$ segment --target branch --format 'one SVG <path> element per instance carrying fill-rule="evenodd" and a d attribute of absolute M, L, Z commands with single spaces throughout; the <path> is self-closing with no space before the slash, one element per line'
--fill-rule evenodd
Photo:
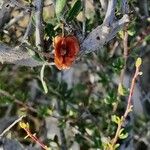
<path fill-rule="evenodd" d="M 19 121 L 19 126 L 23 129 L 24 129 L 27 134 L 26 138 L 29 137 L 38 144 L 45 150 L 48 150 L 48 148 L 36 135 L 31 133 L 29 126 L 29 124 L 28 123 L 20 122 Z"/>
<path fill-rule="evenodd" d="M 4 0 L 6 1 L 2 0 L 0 1 L 4 1 L 2 3 L 2 5 L 0 9 L 0 28 L 1 30 L 3 26 L 9 21 L 11 17 L 11 13 L 14 7 L 22 8 L 27 11 L 26 12 L 27 14 L 27 12 L 30 8 L 31 7 L 23 6 L 22 4 L 15 0 Z M 17 18 L 17 20 L 22 18 L 20 17 L 22 16 L 17 16 L 21 18 Z M 14 19 L 13 22 L 15 21 Z"/>
<path fill-rule="evenodd" d="M 9 131 L 12 127 L 22 120 L 25 116 L 22 116 L 20 117 L 7 127 L 0 135 L 0 137 L 4 136 L 5 133 Z"/>
<path fill-rule="evenodd" d="M 79 56 L 81 56 L 81 54 L 85 54 L 99 50 L 108 42 L 113 38 L 114 38 L 119 30 L 124 27 L 125 24 L 129 22 L 129 18 L 127 14 L 123 15 L 123 17 L 119 20 L 115 21 L 115 16 L 116 0 L 109 0 L 108 9 L 107 8 L 106 16 L 102 25 L 99 26 L 92 30 L 86 38 L 81 42 L 80 47 L 80 51 Z M 29 54 L 26 48 L 19 46 L 21 47 L 18 47 L 12 48 L 0 43 L 0 61 L 3 62 L 15 64 L 23 66 L 28 66 L 33 67 L 41 65 L 43 65 L 43 63 L 35 60 Z M 43 5 L 42 0 L 37 0 L 35 1 L 36 5 L 36 10 L 35 14 L 36 22 L 36 46 L 40 49 L 38 50 L 42 50 L 43 40 L 43 35 L 42 16 L 42 9 Z"/>
<path fill-rule="evenodd" d="M 14 102 L 19 105 L 25 108 L 26 109 L 27 109 L 35 113 L 37 113 L 36 109 L 24 103 L 19 99 L 18 99 L 14 96 L 6 91 L 5 91 L 1 89 L 0 90 L 0 96 L 6 96 L 7 97 Z"/>
<path fill-rule="evenodd" d="M 139 58 L 137 59 L 135 64 L 136 68 L 134 75 L 131 82 L 130 90 L 128 98 L 127 103 L 126 109 L 123 116 L 121 117 L 120 122 L 119 124 L 118 122 L 118 126 L 116 131 L 115 136 L 112 140 L 111 146 L 111 150 L 114 150 L 114 148 L 119 137 L 119 136 L 122 126 L 124 123 L 128 115 L 132 110 L 132 97 L 134 90 L 134 86 L 135 88 L 136 81 L 139 75 L 141 75 L 140 68 L 142 62 L 141 58 Z"/>
<path fill-rule="evenodd" d="M 4 26 L 4 29 L 8 29 L 10 27 L 23 18 L 27 15 L 31 13 L 30 12 L 29 13 L 30 9 L 28 9 L 22 12 L 17 16 L 13 18 L 13 19 L 9 21 L 9 23 Z"/>
<path fill-rule="evenodd" d="M 42 31 L 44 31 L 42 23 L 43 23 L 43 17 L 42 19 L 43 11 L 43 2 L 44 4 L 43 0 L 36 0 L 35 3 L 35 9 L 36 7 L 35 15 L 35 19 L 36 33 L 36 45 L 39 50 L 42 51 L 43 45 L 44 36 L 44 32 Z"/>
<path fill-rule="evenodd" d="M 61 150 L 67 150 L 67 147 L 65 134 L 64 129 L 60 127 L 59 129 L 60 131 L 61 147 Z M 61 111 L 61 104 L 59 103 L 61 103 L 59 99 L 55 100 L 57 101 L 57 106 L 56 106 L 58 114 L 60 115 L 58 116 L 63 116 L 63 115 Z"/>
<path fill-rule="evenodd" d="M 140 13 L 141 13 L 143 17 L 143 21 L 146 17 L 149 17 L 149 12 L 148 8 L 149 4 L 148 6 L 148 0 L 144 0 L 142 1 L 138 0 L 140 8 Z"/>
<path fill-rule="evenodd" d="M 111 25 L 113 23 L 115 16 L 115 15 L 116 2 L 118 1 L 115 0 L 109 0 L 108 6 L 105 17 L 103 24 L 105 24 L 107 26 Z"/>
<path fill-rule="evenodd" d="M 99 0 L 102 8 L 104 12 L 105 13 L 106 13 L 108 4 L 108 0 Z"/>
<path fill-rule="evenodd" d="M 86 10 L 85 6 L 86 8 L 86 1 L 84 0 L 82 0 L 83 12 L 83 17 L 82 30 L 82 36 L 85 37 L 86 23 L 85 8 Z"/>
<path fill-rule="evenodd" d="M 121 9 L 123 10 L 121 10 L 123 14 L 128 14 L 129 13 L 129 9 L 128 0 L 122 0 L 122 5 L 121 3 L 122 8 Z"/>
<path fill-rule="evenodd" d="M 83 42 L 81 45 L 81 54 L 83 53 L 87 54 L 88 53 L 93 52 L 100 49 L 115 36 L 120 29 L 128 22 L 129 22 L 129 18 L 128 15 L 124 15 L 120 20 L 113 22 L 114 23 L 110 26 L 105 26 L 107 25 L 103 24 L 94 29 Z"/>
<path fill-rule="evenodd" d="M 0 61 L 1 63 L 5 63 L 14 64 L 22 66 L 28 66 L 33 67 L 38 66 L 43 64 L 43 63 L 38 61 L 33 58 L 32 57 L 25 48 L 20 46 L 13 48 L 0 43 Z"/>
<path fill-rule="evenodd" d="M 2 8 L 0 10 L 0 31 L 5 24 L 6 23 L 10 20 L 11 16 L 12 8 L 10 5 L 10 2 L 9 1 L 5 1 L 7 2 L 3 3 Z"/>
<path fill-rule="evenodd" d="M 109 0 L 108 6 L 104 21 L 103 20 L 103 24 L 94 29 L 87 37 L 83 42 L 81 45 L 81 54 L 85 53 L 86 54 L 100 49 L 108 42 L 113 38 L 114 38 L 117 33 L 125 24 L 129 22 L 129 16 L 127 14 L 123 15 L 123 16 L 120 20 L 116 21 L 115 20 L 115 13 L 116 3 L 117 5 L 116 0 Z M 127 5 L 127 3 L 122 3 L 125 5 Z M 125 7 L 121 6 L 125 9 L 127 8 Z"/>
<path fill-rule="evenodd" d="M 33 16 L 33 12 L 32 12 L 30 17 L 28 25 L 24 34 L 21 40 L 21 44 L 24 43 L 25 43 L 26 39 L 32 35 L 35 30 L 35 28 L 32 21 Z"/>
<path fill-rule="evenodd" d="M 123 51 L 124 65 L 123 69 L 121 71 L 120 75 L 119 79 L 120 77 L 120 81 L 119 85 L 123 86 L 124 82 L 125 70 L 126 72 L 127 65 L 128 51 L 128 38 L 127 25 L 124 30 L 123 45 Z M 113 108 L 113 112 L 115 112 L 117 109 L 119 102 L 120 101 L 117 101 Z M 117 96 L 118 94 L 118 99 L 119 99 L 121 95 L 120 95 L 118 91 Z"/>

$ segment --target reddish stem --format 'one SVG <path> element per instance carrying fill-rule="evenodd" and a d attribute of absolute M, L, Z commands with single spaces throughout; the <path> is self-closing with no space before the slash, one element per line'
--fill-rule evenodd
<path fill-rule="evenodd" d="M 30 132 L 28 128 L 24 128 L 24 129 L 29 137 L 37 143 L 45 150 L 47 150 L 47 146 L 42 143 L 37 137 Z"/>
<path fill-rule="evenodd" d="M 111 150 L 113 150 L 114 147 L 118 139 L 121 128 L 126 118 L 130 111 L 129 111 L 131 107 L 131 100 L 133 93 L 137 77 L 138 77 L 139 73 L 139 67 L 141 66 L 137 67 L 136 66 L 136 70 L 134 75 L 132 79 L 130 90 L 130 93 L 129 94 L 127 106 L 124 114 L 122 118 L 121 119 L 120 125 L 119 123 L 117 129 L 115 136 L 112 141 L 111 146 L 112 146 Z"/>

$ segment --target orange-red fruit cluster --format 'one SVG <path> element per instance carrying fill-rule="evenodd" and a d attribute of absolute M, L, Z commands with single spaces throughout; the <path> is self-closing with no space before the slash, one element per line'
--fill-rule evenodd
<path fill-rule="evenodd" d="M 65 36 L 67 37 L 59 35 L 55 37 L 53 42 L 54 50 L 55 50 L 54 55 L 54 61 L 56 66 L 59 70 L 63 69 L 67 69 L 70 68 L 70 67 L 74 61 L 78 52 L 79 52 L 79 43 L 76 37 L 71 35 Z"/>

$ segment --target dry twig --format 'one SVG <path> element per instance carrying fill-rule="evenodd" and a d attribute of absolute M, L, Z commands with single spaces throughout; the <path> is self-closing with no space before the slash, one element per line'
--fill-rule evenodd
<path fill-rule="evenodd" d="M 1 137 L 7 132 L 16 124 L 22 120 L 25 116 L 22 116 L 20 117 L 16 120 L 8 127 L 0 134 L 0 138 Z"/>

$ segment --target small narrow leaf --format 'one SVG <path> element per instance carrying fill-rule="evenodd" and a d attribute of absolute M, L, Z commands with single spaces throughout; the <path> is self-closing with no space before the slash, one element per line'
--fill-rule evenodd
<path fill-rule="evenodd" d="M 139 56 L 139 58 L 137 58 L 135 65 L 137 68 L 140 67 L 141 63 L 142 65 L 142 60 Z"/>
<path fill-rule="evenodd" d="M 118 33 L 121 39 L 125 38 L 124 37 L 124 33 L 123 30 L 120 30 Z"/>
<path fill-rule="evenodd" d="M 30 56 L 34 59 L 40 62 L 40 61 L 44 61 L 43 60 L 38 53 L 27 47 L 25 48 L 27 49 Z"/>
<path fill-rule="evenodd" d="M 48 93 L 48 89 L 45 81 L 44 80 L 44 72 L 46 64 L 47 63 L 44 63 L 41 70 L 40 75 L 40 77 L 45 94 L 46 93 Z"/>
<path fill-rule="evenodd" d="M 121 120 L 118 116 L 114 115 L 111 117 L 111 120 L 117 124 L 120 124 Z"/>
<path fill-rule="evenodd" d="M 24 129 L 29 129 L 29 124 L 28 123 L 20 122 L 19 121 L 19 126 Z"/>
<path fill-rule="evenodd" d="M 150 42 L 150 35 L 147 35 L 144 39 L 144 41 L 149 42 Z"/>
<path fill-rule="evenodd" d="M 28 48 L 27 49 L 28 51 L 30 56 L 35 56 L 35 52 L 32 50 Z"/>
<path fill-rule="evenodd" d="M 119 138 L 122 139 L 126 139 L 128 137 L 128 133 L 122 133 L 124 132 L 124 128 L 122 128 L 119 133 Z"/>
<path fill-rule="evenodd" d="M 115 150 L 118 148 L 119 148 L 120 144 L 118 143 L 116 144 L 115 144 L 114 148 L 115 146 Z"/>
<path fill-rule="evenodd" d="M 133 112 L 133 105 L 131 105 L 128 110 L 128 112 L 129 114 L 132 110 Z"/>
<path fill-rule="evenodd" d="M 85 128 L 86 132 L 91 136 L 93 133 L 93 131 L 91 129 Z"/>
<path fill-rule="evenodd" d="M 81 0 L 76 0 L 76 1 L 72 7 L 69 11 L 67 15 L 67 21 L 71 21 L 72 20 L 78 15 L 81 10 L 82 6 L 82 4 Z"/>
<path fill-rule="evenodd" d="M 136 32 L 134 28 L 131 29 L 127 31 L 130 36 L 134 36 Z"/>
<path fill-rule="evenodd" d="M 120 134 L 119 137 L 121 139 L 126 139 L 128 137 L 128 133 L 124 133 L 126 134 Z"/>
<path fill-rule="evenodd" d="M 66 0 L 56 0 L 55 10 L 56 14 L 57 17 L 60 18 L 62 12 L 65 6 L 66 2 Z"/>
<path fill-rule="evenodd" d="M 140 77 L 142 74 L 143 76 L 143 72 L 139 72 Z"/>
<path fill-rule="evenodd" d="M 125 94 L 124 89 L 121 83 L 119 83 L 118 89 L 118 93 L 123 96 L 124 96 L 124 92 Z"/>

